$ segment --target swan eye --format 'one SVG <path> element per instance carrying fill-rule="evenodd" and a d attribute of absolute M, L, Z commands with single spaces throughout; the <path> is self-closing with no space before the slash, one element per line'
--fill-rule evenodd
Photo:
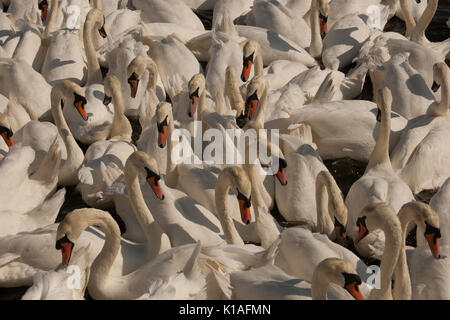
<path fill-rule="evenodd" d="M 421 3 L 421 0 L 416 0 L 416 3 L 419 4 Z"/>
<path fill-rule="evenodd" d="M 155 179 L 155 181 L 159 181 L 161 178 L 159 174 L 157 174 L 148 168 L 146 166 L 145 168 L 147 175 L 146 179 L 153 178 Z"/>
<path fill-rule="evenodd" d="M 368 217 L 364 216 L 363 217 L 359 217 L 356 222 L 356 225 L 359 227 L 363 226 L 363 227 L 367 228 L 366 225 L 366 218 Z"/>
<path fill-rule="evenodd" d="M 78 94 L 74 92 L 74 105 L 75 105 L 80 102 L 81 102 L 82 106 L 83 109 L 84 107 L 87 102 L 86 98 L 84 96 L 78 95 Z"/>
<path fill-rule="evenodd" d="M 256 52 L 254 52 L 248 56 L 243 58 L 243 63 L 244 67 L 248 67 L 249 62 L 252 62 L 253 64 L 254 54 Z"/>
<path fill-rule="evenodd" d="M 4 126 L 0 126 L 0 135 L 3 135 L 1 134 L 6 133 L 7 137 L 9 138 L 13 136 L 13 134 L 12 130 Z"/>
<path fill-rule="evenodd" d="M 168 125 L 167 122 L 168 115 L 167 117 L 166 115 L 166 117 L 161 123 L 157 123 L 157 128 L 159 133 L 162 133 L 164 131 L 164 127 Z"/>
<path fill-rule="evenodd" d="M 244 207 L 246 208 L 250 208 L 251 206 L 251 196 L 248 198 L 239 191 L 239 189 L 237 189 L 238 197 L 237 195 L 238 200 L 240 200 L 244 201 Z"/>
<path fill-rule="evenodd" d="M 322 23 L 327 23 L 328 17 L 319 12 L 319 18 L 324 22 Z"/>
<path fill-rule="evenodd" d="M 344 272 L 342 272 L 343 276 L 344 276 L 345 284 L 344 286 L 347 286 L 353 283 L 355 283 L 359 285 L 361 285 L 362 282 L 360 276 L 356 274 L 352 274 Z"/>
<path fill-rule="evenodd" d="M 440 229 L 432 226 L 425 221 L 426 229 L 424 233 L 424 235 L 434 234 L 434 239 L 438 238 L 442 238 L 441 237 Z"/>
<path fill-rule="evenodd" d="M 196 89 L 196 90 L 189 95 L 189 97 L 191 100 L 191 102 L 193 102 L 193 98 L 196 97 L 198 98 L 199 96 L 199 88 Z"/>

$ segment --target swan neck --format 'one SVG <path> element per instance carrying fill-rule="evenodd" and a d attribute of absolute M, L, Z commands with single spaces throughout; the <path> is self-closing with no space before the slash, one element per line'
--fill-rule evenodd
<path fill-rule="evenodd" d="M 225 236 L 226 241 L 228 244 L 243 245 L 245 244 L 237 231 L 232 218 L 229 211 L 228 196 L 229 189 L 231 184 L 230 179 L 228 174 L 222 173 L 218 178 L 216 186 L 215 195 L 215 201 L 217 213 L 219 219 Z"/>
<path fill-rule="evenodd" d="M 328 175 L 319 174 L 316 179 L 316 196 L 317 218 L 317 232 L 330 236 L 333 231 L 334 227 L 333 218 L 334 220 L 334 215 L 329 209 L 329 204 L 331 200 L 336 208 L 338 208 L 337 203 L 338 202 L 336 192 Z M 343 219 L 339 221 L 343 224 Z"/>
<path fill-rule="evenodd" d="M 263 59 L 261 51 L 261 48 L 258 43 L 257 49 L 257 53 L 255 59 L 255 71 L 254 75 L 257 76 L 263 76 L 264 74 L 263 63 Z"/>
<path fill-rule="evenodd" d="M 411 8 L 410 10 L 409 4 L 409 0 L 400 0 L 400 3 L 401 7 L 404 17 L 406 26 L 406 30 L 405 37 L 409 38 L 411 35 L 413 31 L 416 26 L 416 23 L 412 15 Z"/>
<path fill-rule="evenodd" d="M 382 165 L 392 169 L 391 164 L 389 156 L 389 141 L 391 125 L 391 112 L 390 107 L 387 106 L 386 103 L 383 103 L 381 107 L 381 122 L 378 137 L 373 151 L 370 158 L 366 171 L 380 165 Z"/>
<path fill-rule="evenodd" d="M 89 16 L 86 19 L 83 30 L 83 35 L 84 33 L 83 39 L 86 56 L 88 64 L 88 74 L 87 85 L 98 83 L 99 84 L 103 84 L 103 79 L 101 71 L 94 44 L 94 32 L 98 32 L 95 28 L 95 21 L 91 18 L 94 16 Z"/>
<path fill-rule="evenodd" d="M 232 109 L 236 110 L 236 114 L 237 116 L 241 115 L 244 111 L 244 101 L 238 86 L 237 79 L 236 74 L 235 76 L 234 68 L 230 67 L 232 68 L 226 73 L 225 94 L 228 98 Z"/>
<path fill-rule="evenodd" d="M 383 298 L 392 299 L 391 283 L 394 271 L 396 267 L 399 260 L 400 254 L 401 249 L 402 251 L 402 240 L 401 227 L 396 217 L 391 217 L 391 219 L 386 220 L 382 222 L 378 227 L 383 230 L 385 235 L 385 247 L 383 255 L 381 260 L 380 271 L 380 283 L 381 287 L 379 293 Z M 370 295 L 373 297 L 373 294 Z"/>
<path fill-rule="evenodd" d="M 148 207 L 144 199 L 140 185 L 138 175 L 138 171 L 135 165 L 127 162 L 125 169 L 125 179 L 130 199 L 130 202 L 134 213 L 144 233 L 148 243 L 149 257 L 152 258 L 156 257 L 161 252 L 168 248 L 163 248 L 162 241 L 163 231 L 155 220 Z"/>
<path fill-rule="evenodd" d="M 313 275 L 313 277 L 311 287 L 311 292 L 312 300 L 327 300 L 327 291 L 329 283 L 328 282 L 321 273 L 320 270 L 316 270 Z"/>
<path fill-rule="evenodd" d="M 321 56 L 323 48 L 323 44 L 322 39 L 320 32 L 319 10 L 317 0 L 312 0 L 311 3 L 310 17 L 311 27 L 311 41 L 309 50 L 312 57 L 317 59 Z"/>
<path fill-rule="evenodd" d="M 442 79 L 439 79 L 441 84 L 441 99 L 439 102 L 435 102 L 430 109 L 431 109 L 431 115 L 436 116 L 446 116 L 448 113 L 450 105 L 450 81 L 448 69 L 444 74 Z M 434 106 L 434 111 L 433 109 Z"/>
<path fill-rule="evenodd" d="M 125 111 L 122 93 L 120 86 L 120 83 L 114 81 L 112 85 L 112 97 L 114 108 L 114 114 L 113 121 L 110 134 L 110 138 L 118 138 L 122 140 L 131 141 L 132 129 L 131 125 L 126 117 L 124 113 Z"/>
<path fill-rule="evenodd" d="M 259 128 L 264 128 L 265 115 L 267 102 L 268 92 L 268 86 L 267 81 L 265 81 L 263 93 L 259 102 L 260 105 L 258 109 L 258 112 L 255 118 L 255 122 L 258 124 Z"/>
<path fill-rule="evenodd" d="M 165 181 L 166 185 L 171 188 L 175 188 L 178 183 L 178 175 L 177 166 L 174 161 L 173 156 L 173 151 L 178 142 L 179 141 L 173 141 L 172 137 L 175 129 L 174 126 L 174 122 L 172 113 L 169 113 L 168 117 L 168 121 L 167 144 L 167 163 Z"/>
<path fill-rule="evenodd" d="M 98 226 L 105 234 L 105 241 L 103 247 L 91 266 L 91 275 L 89 281 L 89 288 L 94 287 L 97 291 L 104 287 L 108 277 L 111 268 L 121 247 L 120 242 L 120 231 L 118 225 L 113 219 L 113 218 L 105 214 L 100 216 L 98 213 L 93 213 L 89 212 L 89 226 Z"/>
<path fill-rule="evenodd" d="M 423 43 L 425 39 L 425 31 L 428 26 L 431 22 L 436 11 L 438 6 L 438 0 L 428 0 L 428 3 L 426 8 L 414 29 L 413 30 L 411 36 L 411 40 L 415 42 L 421 43 L 422 42 Z"/>
<path fill-rule="evenodd" d="M 50 34 L 55 31 L 56 31 L 56 23 L 58 7 L 58 0 L 52 0 L 51 3 L 51 10 L 46 28 L 45 27 L 44 38 L 46 39 L 50 38 Z"/>

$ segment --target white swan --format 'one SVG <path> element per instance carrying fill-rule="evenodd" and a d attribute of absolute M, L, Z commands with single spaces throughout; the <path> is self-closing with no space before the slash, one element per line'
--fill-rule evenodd
<path fill-rule="evenodd" d="M 106 107 L 102 104 L 104 97 L 104 90 L 102 76 L 93 41 L 93 35 L 99 32 L 105 36 L 103 13 L 97 9 L 93 9 L 88 13 L 84 27 L 84 45 L 88 62 L 87 84 L 83 87 L 85 100 L 85 113 L 81 116 L 76 111 L 71 108 L 65 108 L 63 112 L 69 127 L 72 133 L 77 140 L 85 144 L 90 144 L 96 141 L 105 139 L 110 132 L 113 119 L 113 112 L 112 108 Z"/>
<path fill-rule="evenodd" d="M 449 113 L 450 77 L 449 70 L 445 63 L 439 63 L 434 66 L 435 81 L 441 88 L 441 100 L 433 102 L 429 106 L 425 115 L 417 117 L 409 121 L 402 134 L 395 148 L 391 153 L 392 164 L 393 168 L 397 173 L 410 187 L 415 194 L 422 190 L 435 188 L 441 186 L 450 174 L 448 170 L 448 161 L 449 155 L 445 140 L 450 129 Z"/>
<path fill-rule="evenodd" d="M 18 99 L 19 103 L 23 105 L 32 101 L 37 115 L 41 119 L 50 119 L 50 93 L 52 88 L 46 81 L 43 76 L 34 70 L 30 65 L 25 62 L 7 58 L 0 58 L 0 93 L 6 96 L 13 95 Z"/>
<path fill-rule="evenodd" d="M 375 147 L 372 152 L 370 159 L 363 176 L 352 185 L 347 195 L 345 202 L 348 209 L 348 215 L 349 217 L 347 225 L 350 234 L 354 233 L 354 228 L 357 218 L 362 210 L 366 205 L 381 202 L 385 202 L 391 206 L 396 213 L 403 204 L 415 199 L 407 184 L 396 175 L 392 168 L 389 156 L 389 139 L 391 118 L 389 117 L 392 101 L 392 96 L 388 88 L 384 87 L 377 92 L 377 101 L 381 120 L 380 129 Z M 373 255 L 377 249 L 371 246 L 378 242 L 382 244 L 382 240 L 379 233 L 373 233 L 358 245 L 357 249 L 363 255 Z"/>
<path fill-rule="evenodd" d="M 410 294 L 412 299 L 431 299 L 434 295 L 434 299 L 445 299 L 448 289 L 445 285 L 446 279 L 445 275 L 449 273 L 449 263 L 448 259 L 445 255 L 448 251 L 448 246 L 439 247 L 439 238 L 441 237 L 439 216 L 429 205 L 419 202 L 411 202 L 404 205 L 399 212 L 398 216 L 402 225 L 403 233 L 403 238 L 405 241 L 407 234 L 407 226 L 410 221 L 414 221 L 417 226 L 417 248 L 408 253 L 408 265 L 411 276 L 411 290 Z M 428 244 L 424 246 L 423 239 L 427 240 Z"/>
<path fill-rule="evenodd" d="M 327 258 L 318 264 L 314 272 L 311 284 L 305 281 L 288 275 L 276 266 L 266 266 L 248 271 L 233 272 L 230 276 L 230 281 L 233 288 L 232 299 L 269 300 L 307 300 L 311 299 L 316 300 L 325 300 L 329 297 L 333 299 L 343 299 L 347 297 L 334 290 L 335 286 L 329 286 L 330 283 L 345 289 L 354 299 L 361 300 L 365 300 L 359 289 L 361 283 L 361 279 L 355 270 L 352 264 L 345 260 L 337 258 Z"/>
<path fill-rule="evenodd" d="M 293 124 L 303 123 L 307 124 L 311 127 L 313 135 L 313 141 L 317 146 L 320 157 L 325 160 L 348 157 L 360 161 L 368 161 L 376 142 L 374 137 L 379 131 L 379 127 L 376 120 L 376 104 L 372 102 L 363 100 L 346 100 L 342 101 L 336 101 L 304 107 L 297 110 L 292 111 L 290 118 L 284 119 L 278 119 L 266 122 L 265 127 L 269 129 L 275 128 L 280 130 L 280 133 L 288 133 L 289 126 Z M 392 149 L 396 144 L 400 136 L 402 129 L 406 126 L 407 120 L 391 111 L 391 119 L 392 123 L 391 130 L 390 148 Z"/>
<path fill-rule="evenodd" d="M 141 10 L 141 17 L 144 23 L 153 22 L 161 22 L 176 23 L 183 26 L 203 31 L 204 27 L 200 20 L 188 6 L 183 1 L 167 0 L 151 0 L 149 1 L 135 0 L 130 1 L 136 9 Z"/>
<path fill-rule="evenodd" d="M 357 244 L 373 231 L 378 229 L 383 231 L 385 235 L 385 246 L 378 275 L 380 288 L 373 288 L 368 297 L 369 300 L 387 300 L 398 299 L 402 300 L 411 298 L 411 285 L 406 258 L 404 242 L 405 238 L 403 237 L 402 228 L 396 212 L 390 205 L 384 202 L 374 203 L 368 205 L 361 210 L 360 215 L 356 223 L 359 229 L 354 243 Z M 392 289 L 392 278 L 395 270 L 396 280 Z"/>
<path fill-rule="evenodd" d="M 0 236 L 10 235 L 14 235 L 20 232 L 32 231 L 33 230 L 54 223 L 54 222 L 65 199 L 66 190 L 63 188 L 58 191 L 47 200 L 46 200 L 39 206 L 27 213 L 19 213 L 13 210 L 0 210 L 0 218 L 3 222 L 0 232 Z"/>
<path fill-rule="evenodd" d="M 24 294 L 21 299 L 24 300 L 84 300 L 84 296 L 88 278 L 90 263 L 93 260 L 90 256 L 89 250 L 85 248 L 81 248 L 74 253 L 71 262 L 71 266 L 78 272 L 79 278 L 73 282 L 71 277 L 74 275 L 65 268 L 59 268 L 56 270 L 38 272 L 33 278 L 33 284 Z"/>
<path fill-rule="evenodd" d="M 0 271 L 0 285 L 10 287 L 32 284 L 34 275 L 40 271 L 48 271 L 56 268 L 60 263 L 60 257 L 54 249 L 54 243 L 58 225 L 54 224 L 29 232 L 24 232 L 16 235 L 0 238 L 0 260 L 2 264 Z M 113 263 L 111 272 L 116 275 L 126 274 L 131 272 L 160 253 L 170 248 L 170 241 L 155 221 L 148 208 L 145 204 L 139 189 L 138 176 L 140 171 L 155 173 L 158 169 L 154 159 L 144 153 L 135 153 L 127 160 L 127 180 L 133 205 L 129 212 L 134 212 L 144 232 L 146 244 L 138 244 L 124 239 L 120 239 L 122 250 Z M 89 253 L 92 258 L 101 251 L 106 235 L 93 227 L 80 234 L 80 246 L 86 247 L 90 244 Z M 146 183 L 151 183 L 158 196 L 162 198 L 162 191 L 155 180 L 151 180 Z M 91 210 L 107 215 L 106 213 L 97 209 L 84 208 L 76 211 L 86 216 Z"/>
<path fill-rule="evenodd" d="M 58 177 L 58 169 L 61 159 L 61 155 L 58 149 L 58 142 L 55 140 L 47 155 L 40 164 L 36 171 L 29 171 L 29 167 L 35 157 L 35 152 L 31 147 L 25 146 L 15 145 L 3 159 L 0 163 L 0 177 L 5 183 L 2 185 L 0 199 L 3 202 L 2 209 L 8 211 L 14 211 L 20 213 L 25 213 L 30 211 L 41 205 L 48 195 L 52 194 L 56 188 Z"/>
<path fill-rule="evenodd" d="M 58 174 L 58 184 L 63 185 L 74 185 L 78 183 L 77 172 L 84 160 L 84 155 L 74 138 L 68 126 L 63 113 L 62 107 L 65 105 L 67 109 L 73 109 L 80 115 L 85 114 L 85 99 L 81 88 L 71 81 L 65 80 L 53 87 L 51 94 L 51 110 L 56 126 L 48 122 L 31 121 L 24 126 L 16 135 L 17 141 L 22 143 L 23 145 L 32 147 L 36 154 L 32 169 L 39 165 L 45 157 L 54 140 L 58 140 L 62 159 Z M 73 106 L 66 102 L 70 100 L 74 101 Z"/>
<path fill-rule="evenodd" d="M 80 85 L 85 84 L 87 72 L 86 73 L 87 66 L 84 59 L 84 54 L 77 30 L 64 29 L 62 30 L 55 30 L 56 16 L 58 8 L 58 1 L 53 0 L 51 4 L 51 10 L 49 20 L 46 29 L 46 37 L 50 38 L 41 72 L 44 77 L 52 86 L 63 80 L 70 80 L 75 82 Z"/>
<path fill-rule="evenodd" d="M 132 127 L 124 114 L 124 107 L 120 83 L 117 77 L 113 75 L 108 75 L 105 79 L 105 105 L 111 100 L 114 104 L 114 116 L 113 123 L 109 136 L 109 140 L 103 141 L 98 141 L 91 145 L 86 152 L 85 158 L 85 162 L 78 172 L 78 178 L 80 182 L 77 187 L 81 194 L 84 201 L 89 205 L 95 207 L 104 208 L 113 205 L 112 199 L 105 197 L 105 191 L 112 186 L 113 182 L 121 176 L 127 159 L 137 149 L 131 142 Z"/>
<path fill-rule="evenodd" d="M 401 115 L 405 118 L 409 120 L 425 114 L 430 105 L 436 100 L 431 89 L 427 85 L 422 77 L 408 62 L 409 53 L 401 53 L 394 56 L 379 68 L 370 71 L 371 78 L 375 93 L 381 87 L 386 86 L 391 90 L 393 97 L 393 111 Z"/>

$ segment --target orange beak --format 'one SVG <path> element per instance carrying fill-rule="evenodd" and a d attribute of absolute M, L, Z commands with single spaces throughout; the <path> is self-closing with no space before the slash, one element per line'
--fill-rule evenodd
<path fill-rule="evenodd" d="M 164 200 L 164 196 L 163 191 L 159 183 L 159 182 L 155 176 L 151 177 L 149 177 L 148 176 L 147 181 L 155 194 L 160 200 Z"/>
<path fill-rule="evenodd" d="M 244 82 L 246 82 L 248 79 L 250 75 L 251 70 L 253 63 L 251 60 L 247 60 L 249 61 L 244 62 L 243 68 L 241 74 L 241 80 Z"/>
<path fill-rule="evenodd" d="M 200 99 L 196 96 L 191 96 L 190 99 L 189 105 L 189 109 L 188 113 L 189 117 L 193 117 L 196 111 L 198 103 L 198 99 Z"/>
<path fill-rule="evenodd" d="M 321 14 L 319 15 L 320 27 L 320 33 L 323 39 L 323 36 L 324 38 L 327 32 L 327 23 L 328 17 L 326 17 Z"/>
<path fill-rule="evenodd" d="M 284 173 L 284 168 L 280 168 L 276 174 L 277 177 L 279 181 L 283 186 L 286 185 L 287 185 L 287 180 Z"/>
<path fill-rule="evenodd" d="M 12 138 L 13 137 L 9 137 L 7 132 L 3 132 L 1 135 L 3 138 L 8 147 L 12 147 L 15 144 Z"/>
<path fill-rule="evenodd" d="M 335 230 L 337 242 L 338 243 L 342 246 L 345 247 L 347 247 L 346 237 L 346 233 L 341 226 L 335 226 Z"/>
<path fill-rule="evenodd" d="M 46 20 L 47 16 L 48 9 L 48 5 L 47 3 L 43 3 L 39 5 L 39 9 L 41 10 L 41 19 L 43 23 Z"/>
<path fill-rule="evenodd" d="M 251 220 L 251 215 L 250 208 L 245 205 L 245 200 L 238 199 L 239 204 L 241 216 L 241 219 L 244 224 L 249 224 Z"/>
<path fill-rule="evenodd" d="M 354 242 L 356 243 L 354 244 L 358 244 L 360 240 L 364 238 L 368 233 L 368 231 L 366 227 L 364 225 L 360 224 L 359 229 L 358 235 Z"/>
<path fill-rule="evenodd" d="M 440 259 L 440 254 L 439 239 L 437 238 L 435 233 L 430 233 L 432 234 L 425 234 L 425 238 L 426 238 L 430 249 L 435 259 Z"/>
<path fill-rule="evenodd" d="M 71 257 L 72 249 L 72 244 L 70 243 L 61 243 L 62 262 L 64 266 L 68 266 Z"/>
<path fill-rule="evenodd" d="M 76 103 L 75 101 L 75 106 L 79 113 L 86 122 L 88 120 L 88 116 L 85 109 L 84 103 L 81 101 L 77 101 Z"/>
<path fill-rule="evenodd" d="M 166 146 L 167 140 L 167 125 L 165 125 L 162 127 L 162 131 L 159 131 L 158 134 L 158 144 L 160 148 L 164 148 Z"/>
<path fill-rule="evenodd" d="M 249 120 L 253 119 L 256 113 L 258 105 L 258 99 L 252 99 L 247 101 L 248 113 L 248 118 Z"/>
<path fill-rule="evenodd" d="M 353 282 L 345 286 L 345 289 L 357 300 L 364 300 L 364 298 L 362 294 L 359 289 L 359 285 L 355 282 Z"/>

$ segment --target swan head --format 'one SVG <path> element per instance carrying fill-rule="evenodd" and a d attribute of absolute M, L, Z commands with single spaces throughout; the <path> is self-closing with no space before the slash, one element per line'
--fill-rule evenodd
<path fill-rule="evenodd" d="M 399 211 L 398 216 L 402 223 L 409 223 L 412 219 L 418 226 L 420 225 L 425 231 L 424 236 L 428 243 L 430 250 L 436 260 L 441 258 L 440 252 L 439 241 L 440 236 L 441 238 L 439 216 L 436 211 L 432 209 L 429 205 L 418 201 L 411 201 L 411 202 L 404 204 Z"/>
<path fill-rule="evenodd" d="M 245 113 L 249 121 L 255 118 L 259 103 L 264 91 L 267 90 L 267 81 L 264 76 L 255 76 L 251 81 L 248 86 L 247 91 L 247 95 L 245 105 Z"/>
<path fill-rule="evenodd" d="M 7 145 L 8 147 L 12 147 L 14 144 L 14 142 L 12 138 L 13 134 L 13 131 L 11 130 L 9 121 L 7 116 L 4 114 L 0 112 L 0 134 Z"/>
<path fill-rule="evenodd" d="M 104 98 L 103 103 L 106 107 L 110 102 L 111 104 L 113 92 L 116 88 L 120 88 L 120 82 L 118 78 L 114 75 L 108 75 L 104 80 Z"/>
<path fill-rule="evenodd" d="M 361 212 L 359 217 L 356 222 L 358 229 L 358 234 L 354 241 L 356 245 L 357 244 L 372 231 L 378 229 L 387 230 L 394 236 L 401 237 L 401 227 L 400 222 L 395 211 L 389 204 L 383 202 L 379 202 L 381 203 L 370 204 L 365 207 Z M 395 235 L 392 233 L 396 233 Z"/>
<path fill-rule="evenodd" d="M 63 108 L 65 102 L 68 97 L 73 97 L 73 105 L 76 109 L 82 118 L 86 121 L 88 120 L 88 115 L 86 109 L 87 100 L 84 95 L 83 89 L 80 86 L 73 82 L 68 80 L 65 80 L 60 83 L 56 84 L 53 88 L 51 92 L 52 99 L 60 98 L 61 101 L 52 101 L 52 107 L 58 107 L 60 102 Z"/>
<path fill-rule="evenodd" d="M 243 66 L 241 74 L 241 81 L 246 82 L 249 78 L 252 67 L 253 66 L 255 57 L 259 54 L 259 51 L 260 47 L 258 42 L 254 40 L 248 40 L 245 44 L 243 50 Z"/>
<path fill-rule="evenodd" d="M 88 217 L 85 214 L 86 209 L 77 209 L 67 214 L 63 221 L 58 225 L 56 236 L 56 242 L 55 247 L 57 250 L 61 250 L 62 258 L 62 262 L 64 266 L 68 265 L 70 261 L 74 246 L 84 229 L 88 226 L 87 221 Z"/>
<path fill-rule="evenodd" d="M 153 191 L 157 198 L 163 201 L 165 197 L 163 191 L 159 182 L 161 178 L 157 162 L 153 157 L 146 153 L 141 151 L 136 151 L 127 159 L 125 167 L 126 172 L 136 172 L 145 176 L 147 182 Z"/>
<path fill-rule="evenodd" d="M 319 21 L 320 23 L 320 33 L 322 37 L 323 39 L 328 31 L 327 20 L 328 22 L 329 6 L 328 0 L 318 0 Z"/>
<path fill-rule="evenodd" d="M 318 264 L 313 274 L 313 282 L 312 291 L 313 297 L 317 282 L 324 283 L 333 283 L 343 288 L 353 296 L 357 300 L 365 300 L 359 288 L 362 282 L 361 279 L 350 262 L 337 258 L 327 258 Z"/>
<path fill-rule="evenodd" d="M 145 71 L 148 70 L 149 72 L 149 83 L 156 83 L 156 79 L 158 74 L 156 64 L 150 57 L 146 56 L 136 56 L 130 63 L 127 68 L 127 80 L 130 87 L 131 95 L 132 98 L 135 98 L 138 90 L 140 80 L 141 80 Z"/>
<path fill-rule="evenodd" d="M 376 98 L 376 100 L 378 108 L 377 117 L 377 121 L 380 122 L 383 114 L 389 116 L 391 113 L 391 108 L 393 99 L 391 91 L 388 87 L 383 87 L 377 91 Z"/>
<path fill-rule="evenodd" d="M 48 8 L 49 5 L 47 0 L 43 0 L 39 2 L 38 7 L 38 8 L 41 12 L 41 18 L 42 22 L 45 22 L 46 18 L 47 18 Z"/>
<path fill-rule="evenodd" d="M 105 28 L 105 18 L 103 13 L 100 9 L 92 8 L 88 13 L 86 17 L 85 27 L 84 28 L 84 32 L 90 32 L 89 28 L 93 25 L 95 29 L 97 29 L 99 33 L 102 38 L 106 38 L 107 34 Z"/>
<path fill-rule="evenodd" d="M 205 88 L 206 82 L 205 78 L 203 74 L 199 73 L 199 74 L 194 75 L 190 80 L 188 84 L 189 96 L 189 104 L 188 115 L 189 117 L 193 117 L 197 109 L 199 99 L 205 92 Z"/>
<path fill-rule="evenodd" d="M 172 113 L 172 105 L 167 102 L 160 102 L 157 106 L 156 113 L 156 117 L 158 133 L 158 144 L 160 148 L 164 148 L 167 145 L 168 126 L 173 120 Z"/>
<path fill-rule="evenodd" d="M 445 62 L 439 62 L 433 65 L 433 76 L 434 82 L 433 80 L 432 90 L 433 92 L 437 92 L 441 86 L 450 86 L 449 78 L 449 69 Z"/>
<path fill-rule="evenodd" d="M 228 177 L 229 184 L 230 188 L 236 192 L 240 210 L 241 219 L 244 224 L 249 224 L 251 220 L 251 214 L 250 210 L 251 204 L 251 183 L 247 173 L 240 167 L 235 166 L 233 167 L 228 167 L 222 170 L 221 175 Z"/>

